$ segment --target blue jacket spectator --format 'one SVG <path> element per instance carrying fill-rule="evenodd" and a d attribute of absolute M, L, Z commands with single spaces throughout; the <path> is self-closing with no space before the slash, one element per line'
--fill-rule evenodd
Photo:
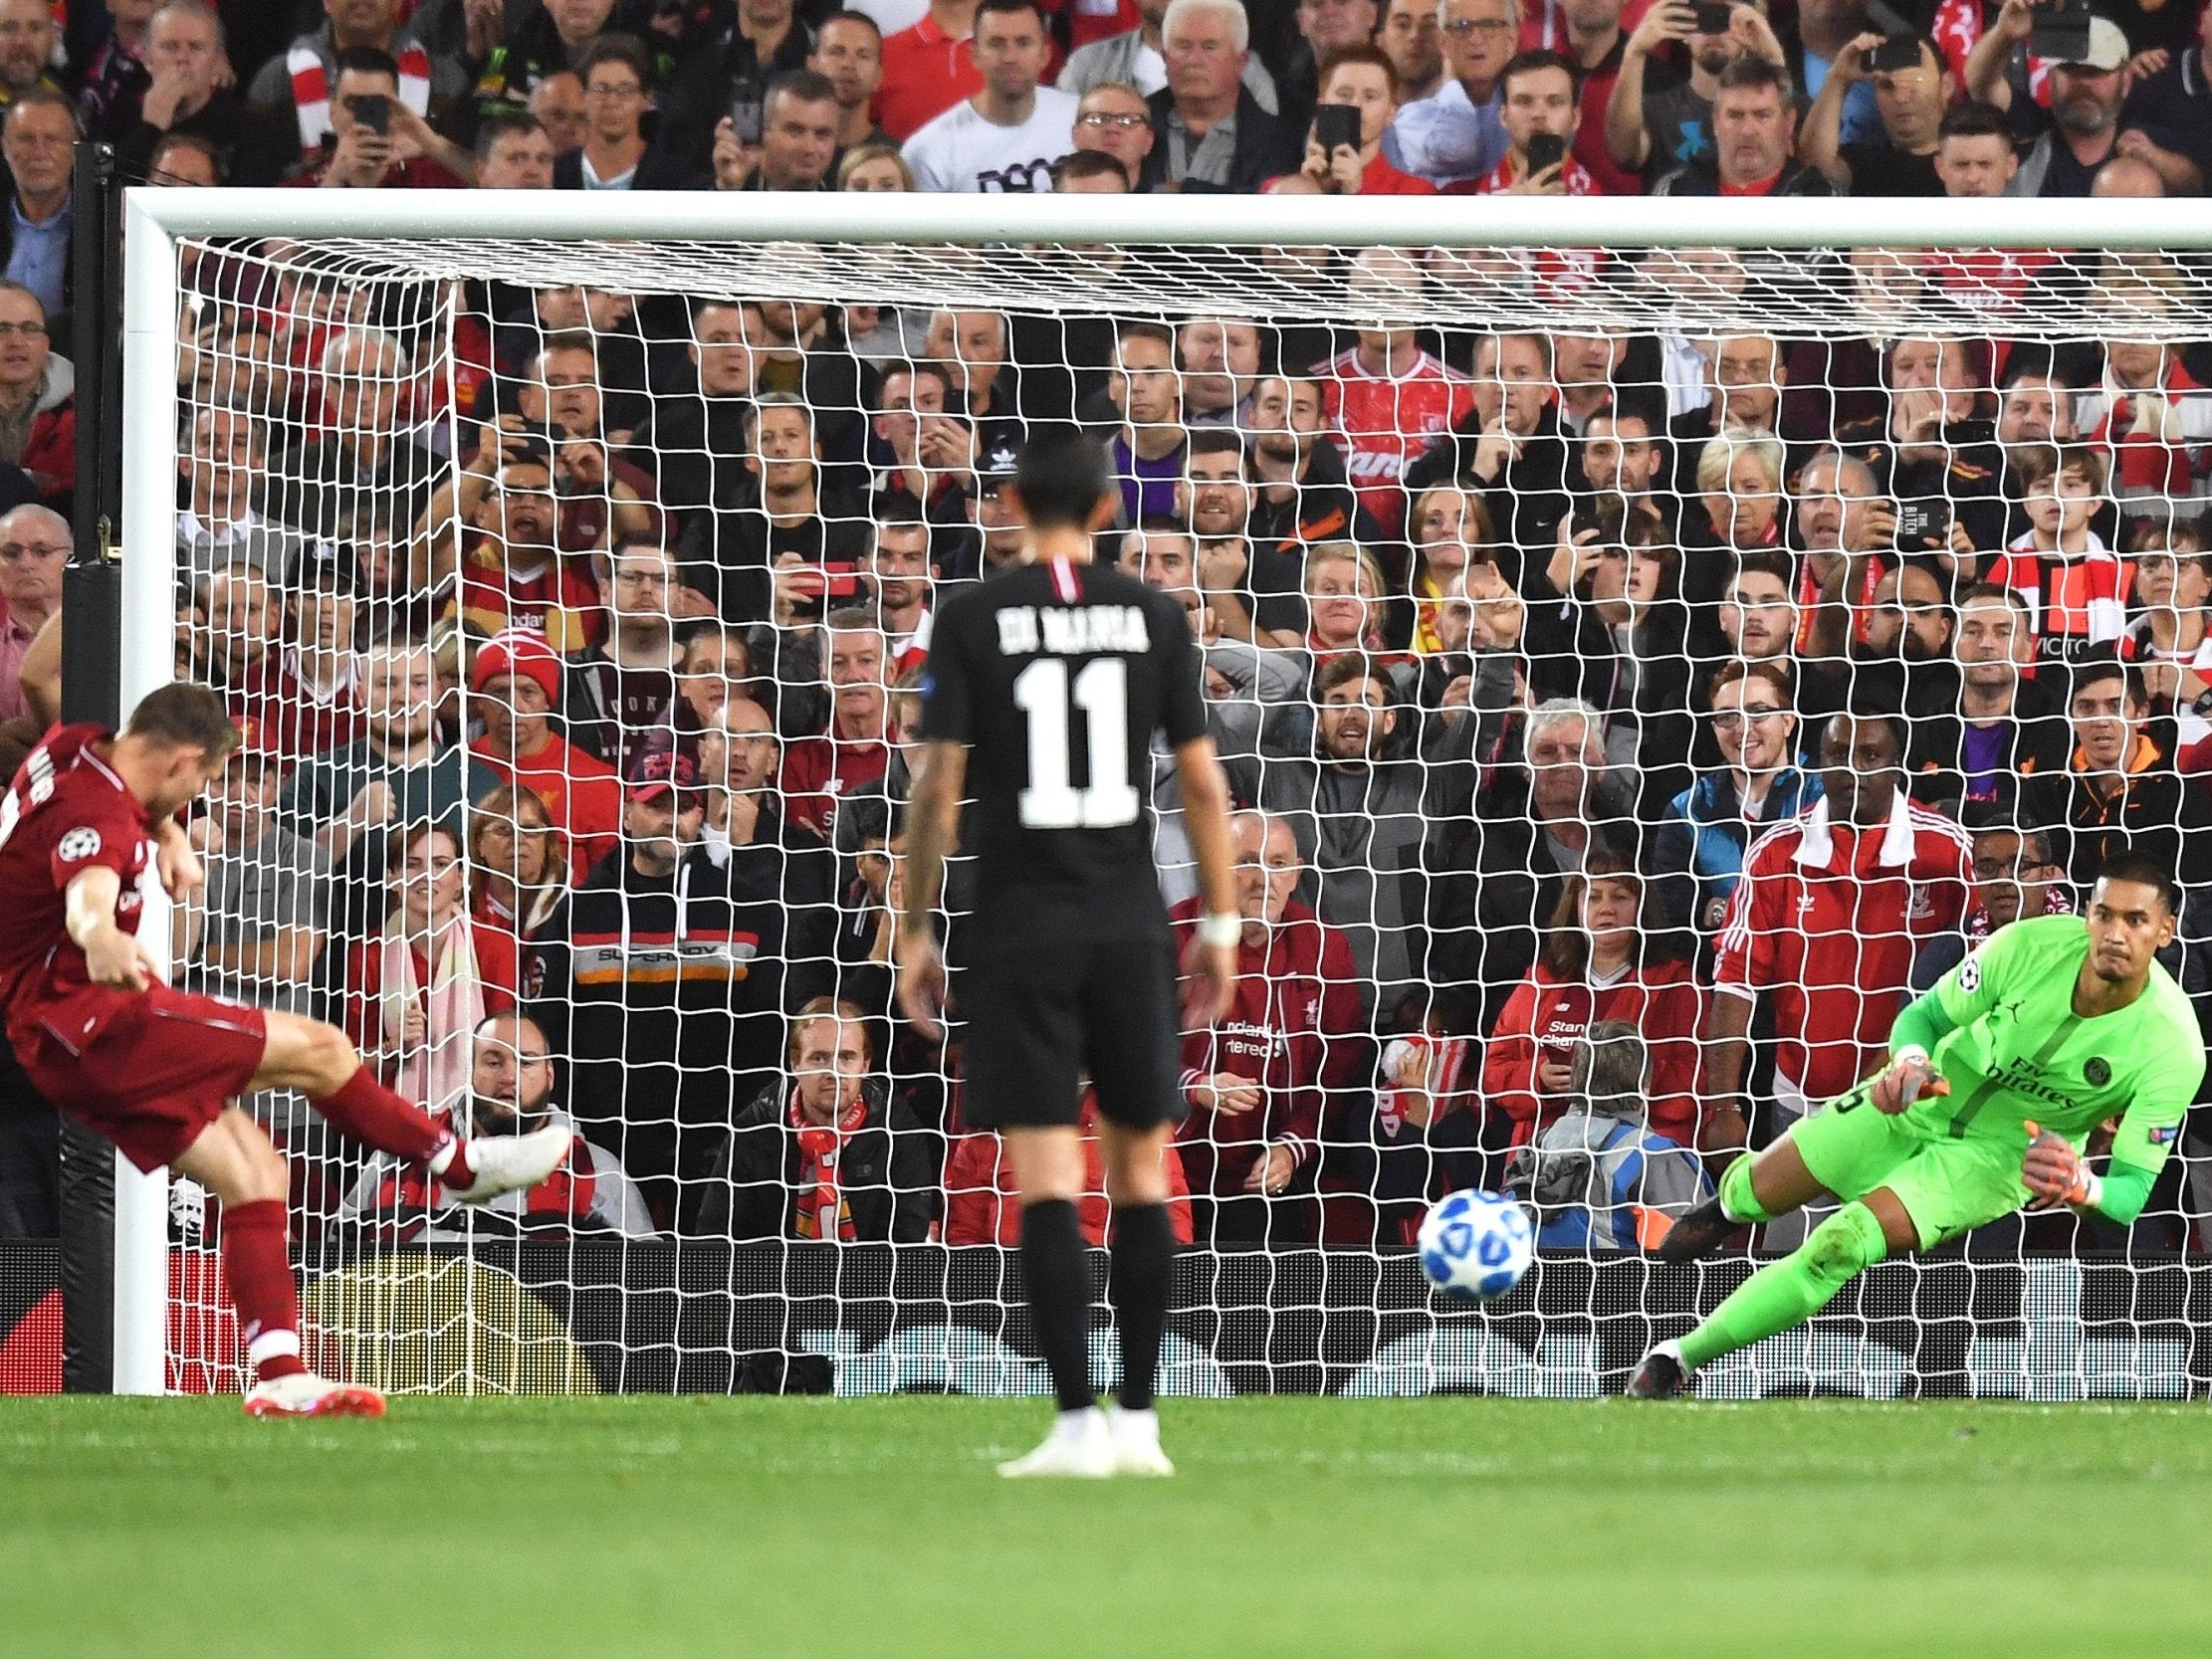
<path fill-rule="evenodd" d="M 1713 1190 L 1696 1153 L 1647 1127 L 1644 1112 L 1648 1068 L 1646 1047 L 1635 1027 L 1624 1021 L 1599 1021 L 1576 1043 L 1570 1063 L 1577 1105 L 1514 1155 L 1507 1169 L 1505 1188 L 1537 1211 L 1539 1248 L 1632 1252 L 1655 1247 L 1678 1217 Z"/>
<path fill-rule="evenodd" d="M 1723 765 L 1704 772 L 1669 803 L 1654 834 L 1652 864 L 1669 921 L 1712 934 L 1740 877 L 1746 846 L 1756 832 L 1805 811 L 1824 794 L 1819 778 L 1797 766 L 1797 716 L 1791 711 L 1787 677 L 1778 667 L 1763 663 L 1729 663 L 1715 675 L 1709 716 Z"/>

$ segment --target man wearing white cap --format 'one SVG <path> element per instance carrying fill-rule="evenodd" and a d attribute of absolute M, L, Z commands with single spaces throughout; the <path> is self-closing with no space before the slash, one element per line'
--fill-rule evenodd
<path fill-rule="evenodd" d="M 2024 156 L 2007 194 L 2020 197 L 2087 198 L 2097 171 L 2114 153 L 2119 133 L 2119 113 L 2126 94 L 2129 45 L 2121 29 L 2107 18 L 2094 17 L 2090 22 L 2087 47 L 2078 59 L 2048 64 L 2050 126 Z M 2046 62 L 2028 55 L 2036 8 L 2028 0 L 2006 0 L 2001 12 L 1967 60 L 1968 96 L 2010 110 L 2026 92 L 2014 80 Z"/>

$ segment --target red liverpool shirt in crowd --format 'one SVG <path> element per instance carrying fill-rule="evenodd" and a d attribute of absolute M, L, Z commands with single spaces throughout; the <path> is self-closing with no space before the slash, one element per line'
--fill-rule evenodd
<path fill-rule="evenodd" d="M 1365 1079 L 1357 1074 L 1366 1049 L 1356 1036 L 1368 1023 L 1360 1003 L 1358 970 L 1345 935 L 1293 901 L 1261 944 L 1238 943 L 1237 977 L 1228 1008 L 1212 1028 L 1185 1033 L 1181 1054 L 1185 1089 L 1212 1073 L 1229 1073 L 1261 1084 L 1266 1104 L 1253 1112 L 1233 1117 L 1193 1111 L 1178 1132 L 1185 1165 L 1194 1192 L 1236 1195 L 1264 1147 L 1286 1141 L 1300 1164 L 1314 1153 L 1325 1106 Z M 1171 911 L 1180 956 L 1195 933 L 1202 902 L 1193 898 Z"/>
<path fill-rule="evenodd" d="M 891 752 L 886 742 L 870 739 L 844 739 L 831 734 L 795 739 L 786 748 L 779 780 L 788 819 L 830 840 L 838 801 L 855 789 L 883 778 Z"/>
<path fill-rule="evenodd" d="M 480 540 L 461 561 L 460 590 L 454 609 L 465 623 L 486 635 L 496 635 L 512 627 L 544 635 L 553 650 L 565 656 L 600 642 L 604 636 L 604 611 L 596 584 L 560 557 L 549 555 L 533 569 L 519 569 L 504 559 L 488 542 Z"/>
<path fill-rule="evenodd" d="M 546 804 L 551 820 L 566 840 L 571 878 L 578 881 L 619 844 L 622 793 L 619 779 L 611 767 L 550 731 L 544 744 L 531 754 L 508 763 L 483 737 L 470 742 L 469 749 L 505 781 L 534 791 Z"/>
<path fill-rule="evenodd" d="M 1713 977 L 1718 994 L 1768 995 L 1778 1038 L 1775 1096 L 1800 1113 L 1854 1087 L 1883 1055 L 1918 946 L 1930 935 L 1957 927 L 1969 899 L 1971 874 L 1970 841 L 1958 823 L 1910 802 L 1900 789 L 1884 824 L 1863 828 L 1832 823 L 1826 800 L 1752 843 L 1720 936 Z"/>
<path fill-rule="evenodd" d="M 1483 1056 L 1481 1095 L 1514 1120 L 1513 1144 L 1525 1143 L 1566 1110 L 1568 1098 L 1538 1092 L 1535 1077 L 1540 1064 L 1567 1065 L 1575 1044 L 1594 1022 L 1624 1020 L 1642 1032 L 1650 1056 L 1649 1128 L 1685 1145 L 1695 1145 L 1701 1092 L 1699 1034 L 1703 1024 L 1704 1000 L 1687 963 L 1664 961 L 1625 968 L 1607 983 L 1562 979 L 1540 965 L 1515 990 L 1501 1011 Z"/>
<path fill-rule="evenodd" d="M 1472 409 L 1473 382 L 1424 350 L 1404 375 L 1373 374 L 1359 363 L 1357 350 L 1347 350 L 1322 365 L 1324 412 L 1338 430 L 1350 480 L 1362 503 L 1386 530 L 1395 534 L 1406 515 L 1401 476 L 1435 439 L 1453 428 Z"/>

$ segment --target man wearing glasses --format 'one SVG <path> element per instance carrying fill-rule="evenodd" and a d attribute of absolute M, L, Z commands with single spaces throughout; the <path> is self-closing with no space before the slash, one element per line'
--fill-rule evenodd
<path fill-rule="evenodd" d="M 1505 155 L 1510 143 L 1502 122 L 1502 71 L 1515 52 L 1520 18 L 1519 0 L 1442 0 L 1439 25 L 1448 78 L 1435 96 L 1402 107 L 1385 137 L 1383 153 L 1394 166 L 1440 186 L 1487 175 Z"/>
<path fill-rule="evenodd" d="M 1081 94 L 1070 139 L 1075 152 L 1092 151 L 1110 155 L 1127 173 L 1132 191 L 1136 189 L 1156 140 L 1147 99 L 1134 84 L 1105 80 Z"/>
<path fill-rule="evenodd" d="M 74 377 L 65 361 L 58 363 L 51 355 L 44 309 L 30 290 L 10 281 L 0 281 L 0 507 L 40 501 L 66 513 L 75 485 Z"/>
<path fill-rule="evenodd" d="M 607 35 L 594 42 L 576 68 L 582 83 L 586 134 L 582 146 L 554 158 L 554 189 L 635 190 L 694 188 L 702 182 L 695 168 L 672 153 L 649 144 L 642 129 L 648 105 L 651 65 L 642 47 L 631 36 Z"/>
<path fill-rule="evenodd" d="M 49 508 L 26 504 L 0 517 L 0 599 L 5 599 L 6 615 L 0 622 L 0 723 L 32 716 L 18 678 L 32 642 L 44 624 L 61 610 L 63 572 L 73 544 L 68 523 Z"/>
<path fill-rule="evenodd" d="M 2005 808 L 1984 808 L 1969 817 L 1974 888 L 1971 903 L 1959 929 L 1930 938 L 1915 957 L 1909 988 L 1917 995 L 1931 990 L 1940 978 L 1994 933 L 2025 917 L 2074 914 L 2075 897 L 2052 853 L 2049 836 L 2044 830 L 2018 828 Z"/>

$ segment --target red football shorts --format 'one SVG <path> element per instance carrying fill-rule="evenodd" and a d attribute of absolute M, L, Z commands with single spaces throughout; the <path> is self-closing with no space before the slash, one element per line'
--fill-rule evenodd
<path fill-rule="evenodd" d="M 110 1140 L 140 1169 L 151 1173 L 185 1152 L 234 1098 L 246 1092 L 266 1049 L 266 1021 L 258 1007 L 156 985 L 135 993 L 93 986 L 48 1003 L 18 1006 L 11 1024 L 20 1061 L 29 1077 L 49 1103 Z"/>

